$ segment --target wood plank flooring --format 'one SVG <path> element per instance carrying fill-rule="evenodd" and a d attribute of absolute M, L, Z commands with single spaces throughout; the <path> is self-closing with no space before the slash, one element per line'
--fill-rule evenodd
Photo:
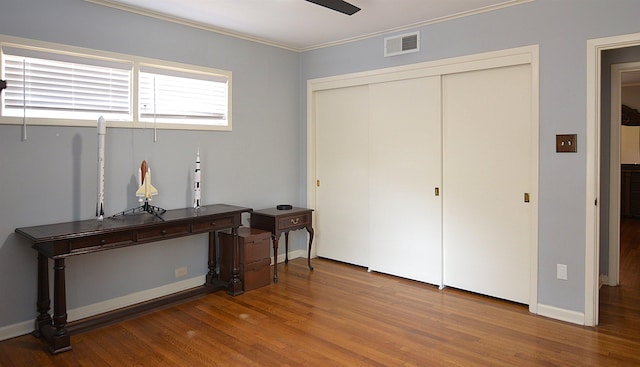
<path fill-rule="evenodd" d="M 616 287 L 603 286 L 600 291 L 600 309 L 598 330 L 600 334 L 611 335 L 640 343 L 640 219 L 636 220 L 624 220 L 621 224 L 620 265 L 620 286 Z M 640 344 L 636 353 L 640 356 Z"/>
<path fill-rule="evenodd" d="M 525 306 L 451 289 L 439 290 L 433 286 L 386 275 L 367 272 L 362 268 L 323 259 L 314 259 L 315 272 L 308 272 L 305 259 L 299 258 L 279 266 L 279 282 L 232 298 L 221 291 L 115 324 L 72 336 L 73 351 L 50 356 L 43 341 L 28 335 L 0 342 L 0 366 L 344 366 L 640 366 L 640 290 L 638 286 L 640 259 L 632 260 L 631 256 L 639 257 L 640 221 L 627 232 L 638 237 L 623 249 L 622 287 L 603 287 L 601 291 L 601 325 L 596 328 L 583 327 L 529 314 Z"/>

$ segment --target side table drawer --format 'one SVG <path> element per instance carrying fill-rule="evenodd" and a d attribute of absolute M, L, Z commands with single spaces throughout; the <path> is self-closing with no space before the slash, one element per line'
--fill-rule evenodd
<path fill-rule="evenodd" d="M 281 218 L 278 218 L 278 228 L 281 230 L 292 228 L 301 228 L 306 226 L 311 223 L 311 213 L 305 213 L 303 214 L 294 215 Z"/>

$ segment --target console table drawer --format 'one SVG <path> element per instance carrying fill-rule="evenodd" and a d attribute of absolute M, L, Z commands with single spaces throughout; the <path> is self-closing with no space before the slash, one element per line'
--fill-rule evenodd
<path fill-rule="evenodd" d="M 146 229 L 139 230 L 137 233 L 137 237 L 138 241 L 156 240 L 164 238 L 164 237 L 169 238 L 177 236 L 185 235 L 189 233 L 189 223 L 181 223 L 172 225 Z"/>
<path fill-rule="evenodd" d="M 311 223 L 311 213 L 304 213 L 306 214 L 295 215 L 279 218 L 278 219 L 278 229 L 283 230 L 290 228 L 299 228 L 307 226 Z"/>
<path fill-rule="evenodd" d="M 234 227 L 234 216 L 225 217 L 219 218 L 213 220 L 199 221 L 192 223 L 192 232 L 208 232 L 221 229 L 225 229 L 229 228 Z"/>
<path fill-rule="evenodd" d="M 115 233 L 89 237 L 83 237 L 69 240 L 69 248 L 70 252 L 82 251 L 84 250 L 102 247 L 107 247 L 119 245 L 126 245 L 134 242 L 131 232 L 123 232 L 121 233 Z"/>

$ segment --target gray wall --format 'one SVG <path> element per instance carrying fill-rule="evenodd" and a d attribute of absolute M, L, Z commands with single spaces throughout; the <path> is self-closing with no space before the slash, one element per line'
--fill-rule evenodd
<path fill-rule="evenodd" d="M 640 3 L 636 0 L 538 0 L 500 10 L 418 28 L 421 32 L 420 52 L 387 58 L 383 57 L 383 36 L 343 45 L 306 52 L 302 54 L 301 88 L 310 79 L 409 64 L 535 44 L 540 45 L 540 65 L 539 248 L 539 284 L 538 301 L 542 304 L 579 312 L 584 312 L 585 255 L 586 141 L 586 44 L 588 39 L 640 32 Z M 578 154 L 555 154 L 555 134 L 578 133 Z M 568 281 L 556 280 L 557 263 L 568 264 Z M 299 120 L 304 121 L 306 111 L 302 110 Z"/>
<path fill-rule="evenodd" d="M 137 205 L 132 195 L 135 175 L 142 159 L 146 159 L 154 173 L 153 182 L 161 194 L 154 199 L 154 204 L 168 209 L 191 206 L 191 178 L 194 167 L 196 148 L 201 148 L 203 204 L 225 203 L 258 208 L 284 203 L 300 205 L 300 183 L 298 106 L 299 102 L 299 57 L 297 53 L 120 11 L 79 0 L 2 0 L 0 7 L 0 34 L 223 69 L 233 71 L 233 132 L 206 132 L 159 130 L 156 144 L 151 131 L 109 128 L 106 137 L 106 213 L 112 214 Z M 0 328 L 35 319 L 36 251 L 12 232 L 19 227 L 93 218 L 95 214 L 97 142 L 96 128 L 53 127 L 29 126 L 27 140 L 22 142 L 20 126 L 0 124 Z M 67 260 L 68 308 L 72 309 L 175 282 L 174 269 L 186 265 L 189 269 L 188 278 L 206 274 L 206 234 L 73 258 Z M 305 246 L 302 236 L 292 235 L 293 248 Z"/>

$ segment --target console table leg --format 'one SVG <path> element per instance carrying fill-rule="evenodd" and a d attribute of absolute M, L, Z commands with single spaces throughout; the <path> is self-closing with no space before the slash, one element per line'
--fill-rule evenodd
<path fill-rule="evenodd" d="M 239 248 L 238 231 L 237 227 L 232 229 L 233 241 L 233 261 L 232 278 L 229 284 L 227 293 L 231 295 L 238 295 L 243 293 L 243 285 L 239 275 L 240 274 L 239 263 Z"/>
<path fill-rule="evenodd" d="M 33 335 L 37 337 L 43 337 L 42 331 L 44 327 L 52 325 L 51 315 L 49 314 L 50 306 L 49 287 L 48 264 L 48 258 L 40 253 L 38 253 L 38 265 L 37 272 L 38 276 L 37 280 L 38 284 L 37 289 L 38 289 L 37 298 L 37 308 L 38 316 L 35 322 L 35 328 Z"/>
<path fill-rule="evenodd" d="M 216 272 L 217 260 L 216 254 L 217 244 L 216 231 L 211 231 L 213 232 L 209 232 L 208 257 L 208 266 L 209 270 L 206 279 L 206 284 L 213 284 L 213 281 L 219 279 L 218 273 Z"/>
<path fill-rule="evenodd" d="M 311 264 L 311 254 L 312 244 L 314 236 L 314 231 L 312 227 L 313 226 L 307 226 L 306 228 L 309 234 L 308 256 L 308 267 L 312 272 L 314 269 Z"/>
<path fill-rule="evenodd" d="M 65 263 L 63 258 L 59 259 L 55 259 L 54 272 L 54 308 L 53 323 L 54 331 L 50 341 L 50 352 L 54 354 L 66 351 L 72 349 L 70 342 L 70 337 L 66 328 L 67 321 L 65 275 Z"/>
<path fill-rule="evenodd" d="M 273 268 L 274 272 L 273 279 L 274 283 L 278 282 L 277 268 L 278 262 L 277 264 L 278 252 L 278 239 L 279 238 L 274 235 L 272 235 L 273 246 L 274 254 L 274 263 Z"/>

